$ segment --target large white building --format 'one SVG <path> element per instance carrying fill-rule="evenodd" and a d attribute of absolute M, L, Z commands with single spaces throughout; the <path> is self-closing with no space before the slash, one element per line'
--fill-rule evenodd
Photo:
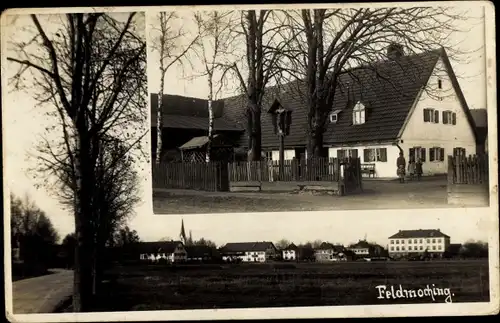
<path fill-rule="evenodd" d="M 224 261 L 226 261 L 237 258 L 243 262 L 265 262 L 276 257 L 277 253 L 276 248 L 272 242 L 250 242 L 228 243 L 223 247 L 221 248 L 220 252 Z"/>
<path fill-rule="evenodd" d="M 450 237 L 442 232 L 438 229 L 419 229 L 417 230 L 401 230 L 397 233 L 389 237 L 389 255 L 394 258 L 422 254 L 426 253 L 441 256 L 446 251 L 450 244 Z"/>

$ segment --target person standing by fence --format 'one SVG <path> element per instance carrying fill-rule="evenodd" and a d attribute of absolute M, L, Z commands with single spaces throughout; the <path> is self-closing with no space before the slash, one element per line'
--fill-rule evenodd
<path fill-rule="evenodd" d="M 402 152 L 401 151 L 397 160 L 397 175 L 399 178 L 400 183 L 404 183 L 405 174 L 406 166 L 406 161 L 404 157 Z"/>

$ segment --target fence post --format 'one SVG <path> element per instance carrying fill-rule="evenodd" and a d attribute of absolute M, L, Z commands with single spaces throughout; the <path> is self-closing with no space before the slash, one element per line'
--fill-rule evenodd
<path fill-rule="evenodd" d="M 229 170 L 228 163 L 222 162 L 218 162 L 220 163 L 216 163 L 215 168 L 216 172 L 216 178 L 219 182 L 216 188 L 216 190 L 223 192 L 228 192 L 230 184 L 229 183 Z"/>
<path fill-rule="evenodd" d="M 450 185 L 454 183 L 454 172 L 453 157 L 450 155 L 448 155 L 448 172 L 447 177 L 448 185 Z"/>

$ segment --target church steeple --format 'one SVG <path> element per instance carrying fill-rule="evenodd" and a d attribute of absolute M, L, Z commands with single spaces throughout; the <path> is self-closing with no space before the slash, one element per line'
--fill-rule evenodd
<path fill-rule="evenodd" d="M 185 244 L 187 242 L 185 229 L 184 227 L 184 223 L 182 218 L 181 222 L 181 226 L 180 235 L 181 242 Z"/>

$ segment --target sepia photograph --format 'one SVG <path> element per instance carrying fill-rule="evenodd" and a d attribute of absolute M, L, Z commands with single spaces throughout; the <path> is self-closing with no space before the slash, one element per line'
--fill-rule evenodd
<path fill-rule="evenodd" d="M 210 6 L 13 9 L 2 12 L 2 113 L 5 297 L 7 318 L 13 322 L 205 320 L 463 315 L 485 315 L 499 313 L 499 237 L 494 15 L 489 2 L 382 3 Z"/>
<path fill-rule="evenodd" d="M 470 7 L 354 8 L 306 10 L 185 10 L 151 13 L 148 23 L 148 78 L 151 102 L 151 151 L 153 186 L 154 214 L 293 211 L 321 211 L 356 209 L 479 207 L 489 205 L 488 128 L 488 116 L 486 102 L 486 66 L 484 42 L 484 7 L 475 4 Z"/>

